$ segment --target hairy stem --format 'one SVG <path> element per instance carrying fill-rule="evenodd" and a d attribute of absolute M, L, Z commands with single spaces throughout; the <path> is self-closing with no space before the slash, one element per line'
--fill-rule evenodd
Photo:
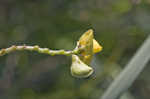
<path fill-rule="evenodd" d="M 54 56 L 55 55 L 69 55 L 67 56 L 74 54 L 79 54 L 82 49 L 75 49 L 71 51 L 59 50 L 51 50 L 48 48 L 41 48 L 37 45 L 33 46 L 25 46 L 27 45 L 17 46 L 14 45 L 10 47 L 5 49 L 1 49 L 0 52 L 0 56 L 2 56 L 15 51 L 25 51 L 23 50 L 31 51 L 35 51 L 39 53 L 42 53 Z"/>

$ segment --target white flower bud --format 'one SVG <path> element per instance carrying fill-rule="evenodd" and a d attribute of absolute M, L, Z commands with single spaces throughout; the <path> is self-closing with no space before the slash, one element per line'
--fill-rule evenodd
<path fill-rule="evenodd" d="M 85 78 L 89 76 L 93 73 L 93 69 L 81 61 L 77 55 L 72 55 L 72 59 L 71 72 L 72 76 L 80 78 Z"/>

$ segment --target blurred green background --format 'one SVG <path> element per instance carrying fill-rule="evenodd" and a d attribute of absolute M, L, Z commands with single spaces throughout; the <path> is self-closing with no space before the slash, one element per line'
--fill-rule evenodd
<path fill-rule="evenodd" d="M 24 51 L 22 52 L 15 52 L 5 56 L 0 57 L 0 99 L 99 99 L 103 92 L 108 86 L 112 80 L 112 78 L 116 76 L 132 57 L 136 51 L 150 33 L 150 0 L 0 0 L 0 48 L 4 48 L 8 47 L 12 45 L 19 45 L 23 44 L 32 45 L 38 45 L 41 47 L 47 47 L 51 49 L 59 49 L 72 50 L 76 46 L 76 42 L 83 33 L 87 30 L 92 28 L 95 32 L 95 38 L 103 47 L 103 51 L 95 55 L 92 64 L 91 64 L 95 70 L 94 74 L 90 77 L 85 79 L 78 79 L 71 76 L 70 72 L 71 58 L 64 56 L 52 56 L 40 54 L 33 52 Z M 150 99 L 150 77 L 149 79 L 150 71 L 150 67 L 146 67 L 137 80 L 134 83 L 130 89 L 131 95 L 135 97 L 135 99 Z M 108 73 L 107 75 L 103 75 L 103 69 L 107 67 Z"/>

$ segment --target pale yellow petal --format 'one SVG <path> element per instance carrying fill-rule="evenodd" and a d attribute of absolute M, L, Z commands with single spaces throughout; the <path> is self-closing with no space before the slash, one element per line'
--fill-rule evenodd
<path fill-rule="evenodd" d="M 84 78 L 88 77 L 93 73 L 93 69 L 87 65 L 82 61 L 81 61 L 77 55 L 72 55 L 72 64 L 70 70 L 71 68 L 71 72 L 72 76 L 79 78 Z"/>
<path fill-rule="evenodd" d="M 102 50 L 102 46 L 94 39 L 93 40 L 93 53 L 97 53 L 101 51 Z"/>

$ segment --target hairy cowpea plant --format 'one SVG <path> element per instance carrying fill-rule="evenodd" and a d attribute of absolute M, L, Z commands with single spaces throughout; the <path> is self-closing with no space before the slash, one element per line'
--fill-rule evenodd
<path fill-rule="evenodd" d="M 93 73 L 93 69 L 94 68 L 90 67 L 90 65 L 92 58 L 93 54 L 94 54 L 101 51 L 102 49 L 102 47 L 94 38 L 93 30 L 91 29 L 90 29 L 82 35 L 79 39 L 79 41 L 77 41 L 77 44 L 74 50 L 69 51 L 61 50 L 52 50 L 48 48 L 42 48 L 37 45 L 33 46 L 29 46 L 25 45 L 26 44 L 20 46 L 20 45 L 18 46 L 14 45 L 8 48 L 2 49 L 0 51 L 0 56 L 2 56 L 10 53 L 16 51 L 25 51 L 23 50 L 31 51 L 35 51 L 39 53 L 51 55 L 52 56 L 57 55 L 61 55 L 72 56 L 72 60 L 71 71 L 72 76 L 79 78 L 84 78 L 89 76 Z"/>

